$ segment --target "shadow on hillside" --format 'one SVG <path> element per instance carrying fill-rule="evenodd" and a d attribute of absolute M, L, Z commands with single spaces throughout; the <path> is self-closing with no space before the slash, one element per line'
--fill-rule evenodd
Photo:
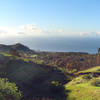
<path fill-rule="evenodd" d="M 68 93 L 69 91 L 65 89 L 66 88 L 62 85 L 57 85 L 59 86 L 52 86 L 51 91 L 53 93 L 51 93 L 53 97 L 53 100 L 66 100 L 68 95 Z"/>
<path fill-rule="evenodd" d="M 26 97 L 23 99 L 21 100 L 67 100 L 67 96 L 69 95 L 67 95 L 69 91 L 65 89 L 66 88 L 62 85 L 56 85 L 58 86 L 54 85 L 51 85 L 48 89 L 48 91 L 44 89 L 43 90 L 44 86 L 41 91 L 41 89 L 39 89 L 40 87 L 38 89 L 33 91 L 35 92 L 33 93 L 28 97 Z M 32 91 L 31 90 L 31 92 L 32 92 Z"/>

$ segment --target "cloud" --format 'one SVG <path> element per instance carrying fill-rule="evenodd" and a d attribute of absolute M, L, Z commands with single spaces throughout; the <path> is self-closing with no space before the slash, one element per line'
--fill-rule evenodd
<path fill-rule="evenodd" d="M 56 37 L 54 36 L 58 37 L 59 35 L 59 37 L 63 36 L 66 37 L 64 36 L 68 37 L 66 36 L 72 36 L 72 37 L 76 36 L 80 36 L 85 37 L 83 36 L 88 37 L 96 37 L 96 36 L 100 37 L 100 32 L 67 32 L 67 30 L 65 31 L 61 28 L 52 30 L 48 29 L 50 30 L 46 29 L 38 28 L 37 25 L 33 24 L 25 24 L 27 25 L 22 25 L 15 27 L 0 27 L 0 39 L 3 38 L 1 39 L 6 38 L 17 38 L 32 37 L 38 36 L 41 37 L 46 37 L 44 36 L 48 37 L 52 36 Z"/>
<path fill-rule="evenodd" d="M 35 24 L 28 24 L 26 25 L 22 25 L 18 27 L 19 32 L 18 33 L 18 34 L 23 35 L 23 34 L 26 35 L 37 36 L 41 35 L 39 36 L 43 35 L 43 30 L 38 28 L 37 27 Z"/>
<path fill-rule="evenodd" d="M 29 30 L 33 31 L 37 29 L 37 26 L 34 24 L 26 24 L 28 25 L 23 25 L 19 26 L 20 29 Z"/>
<path fill-rule="evenodd" d="M 33 36 L 31 37 L 40 36 L 49 36 L 47 37 L 52 36 L 60 36 L 65 34 L 62 29 L 59 29 L 55 30 L 57 29 L 52 30 L 48 29 L 50 30 L 44 29 L 46 30 L 37 27 L 37 25 L 33 24 L 27 24 L 25 25 L 21 25 L 17 27 L 0 27 L 0 31 L 1 29 L 0 34 L 0 38 L 1 36 L 5 38 L 6 37 L 26 37 L 30 36 L 28 37 Z M 6 32 L 6 36 L 5 34 Z"/>
<path fill-rule="evenodd" d="M 23 25 L 16 27 L 0 27 L 0 37 L 19 37 L 23 36 L 21 37 L 26 36 L 26 37 L 29 36 L 39 36 L 44 35 L 43 30 L 36 27 L 36 25 L 32 24 L 26 24 L 28 25 Z M 6 33 L 6 34 L 5 35 L 5 33 Z"/>
<path fill-rule="evenodd" d="M 9 37 L 11 38 L 14 37 L 17 37 L 17 30 L 12 28 L 4 28 L 3 26 L 2 31 L 0 34 L 0 39 L 10 38 Z M 1 27 L 0 29 L 1 31 Z"/>
<path fill-rule="evenodd" d="M 84 36 L 93 37 L 100 36 L 100 32 L 80 32 L 80 36 Z"/>

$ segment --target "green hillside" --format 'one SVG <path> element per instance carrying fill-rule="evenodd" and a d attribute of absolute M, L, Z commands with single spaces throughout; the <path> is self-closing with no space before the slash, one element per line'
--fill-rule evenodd
<path fill-rule="evenodd" d="M 80 75 L 67 84 L 65 86 L 67 90 L 69 90 L 68 96 L 67 100 L 100 100 L 100 76 L 96 76 L 95 74 L 95 77 L 93 73 L 100 73 L 100 67 L 98 66 L 84 71 L 79 72 L 82 73 L 84 73 L 84 75 Z"/>

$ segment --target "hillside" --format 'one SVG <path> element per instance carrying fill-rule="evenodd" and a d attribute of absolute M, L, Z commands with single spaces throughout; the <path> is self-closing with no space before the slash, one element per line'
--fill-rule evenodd
<path fill-rule="evenodd" d="M 98 98 L 100 97 L 99 93 L 100 89 L 100 66 L 95 66 L 97 65 L 96 61 L 98 56 L 100 55 L 95 54 L 91 54 L 79 52 L 37 52 L 30 49 L 22 44 L 18 43 L 19 44 L 9 45 L 0 45 L 0 78 L 8 78 L 9 82 L 14 82 L 18 86 L 20 91 L 22 91 L 23 96 L 23 100 L 28 100 L 26 99 L 32 100 L 36 100 L 31 98 L 33 98 L 33 97 L 37 99 L 39 96 L 40 100 L 42 99 L 40 98 L 47 98 L 51 100 L 99 100 Z M 86 90 L 88 89 L 89 91 Z"/>
<path fill-rule="evenodd" d="M 35 52 L 35 51 L 30 49 L 26 46 L 20 43 L 15 43 L 17 44 L 9 45 L 0 44 L 0 52 L 4 52 L 9 53 L 11 49 L 17 50 L 18 51 L 22 53 L 30 53 L 31 54 Z"/>
<path fill-rule="evenodd" d="M 100 100 L 100 75 L 98 75 L 98 73 L 100 74 L 100 66 L 98 66 L 84 71 L 79 72 L 81 73 L 85 73 L 81 75 L 80 75 L 72 80 L 72 81 L 65 85 L 66 89 L 69 90 L 68 97 L 67 99 L 70 100 Z M 95 76 L 94 74 L 95 72 Z M 96 74 L 97 73 L 97 76 Z"/>
<path fill-rule="evenodd" d="M 69 81 L 65 74 L 60 70 L 56 68 L 42 65 L 40 64 L 33 63 L 33 62 L 28 60 L 27 58 L 27 60 L 23 58 L 12 56 L 13 55 L 0 54 L 0 77 L 3 78 L 8 78 L 11 82 L 15 82 L 19 88 L 23 93 L 24 98 L 28 97 L 32 98 L 30 97 L 48 97 L 55 98 L 57 97 L 53 94 L 52 89 L 52 82 L 56 82 L 61 84 L 62 88 L 64 83 L 65 84 L 68 80 Z M 60 97 L 60 94 L 59 95 Z"/>
<path fill-rule="evenodd" d="M 90 54 L 83 52 L 41 52 L 43 51 L 39 52 L 32 50 L 26 46 L 22 44 L 18 43 L 17 44 L 11 45 L 6 45 L 0 44 L 0 50 L 1 54 L 2 52 L 15 55 L 24 57 L 24 58 L 29 59 L 33 62 L 38 63 L 36 64 L 41 64 L 45 65 L 54 66 L 60 68 L 62 68 L 68 70 L 73 71 L 73 70 L 77 72 L 78 71 L 90 68 L 96 66 L 97 66 L 96 60 L 97 56 L 96 54 Z M 100 65 L 99 63 L 98 65 Z"/>
<path fill-rule="evenodd" d="M 72 70 L 77 71 L 78 71 L 90 68 L 94 66 L 96 66 L 96 56 L 98 55 L 94 54 L 91 54 L 79 52 L 52 52 L 54 53 L 50 52 L 41 52 L 36 54 L 35 54 L 31 56 L 30 55 L 30 59 L 32 59 L 32 61 L 37 62 L 39 62 L 46 65 L 59 67 L 64 69 L 72 71 Z"/>

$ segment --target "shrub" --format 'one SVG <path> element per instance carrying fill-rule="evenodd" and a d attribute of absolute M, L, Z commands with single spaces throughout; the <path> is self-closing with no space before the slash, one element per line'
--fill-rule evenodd
<path fill-rule="evenodd" d="M 15 83 L 12 83 L 7 80 L 9 79 L 0 78 L 0 100 L 20 100 L 22 96 L 21 92 L 18 90 L 18 88 Z"/>
<path fill-rule="evenodd" d="M 100 79 L 95 79 L 97 78 L 93 79 L 92 79 L 90 83 L 91 85 L 100 87 Z"/>
<path fill-rule="evenodd" d="M 89 74 L 85 74 L 87 75 L 83 75 L 82 78 L 88 80 L 92 79 L 92 76 Z"/>
<path fill-rule="evenodd" d="M 97 71 L 100 71 L 100 69 L 97 69 Z"/>

